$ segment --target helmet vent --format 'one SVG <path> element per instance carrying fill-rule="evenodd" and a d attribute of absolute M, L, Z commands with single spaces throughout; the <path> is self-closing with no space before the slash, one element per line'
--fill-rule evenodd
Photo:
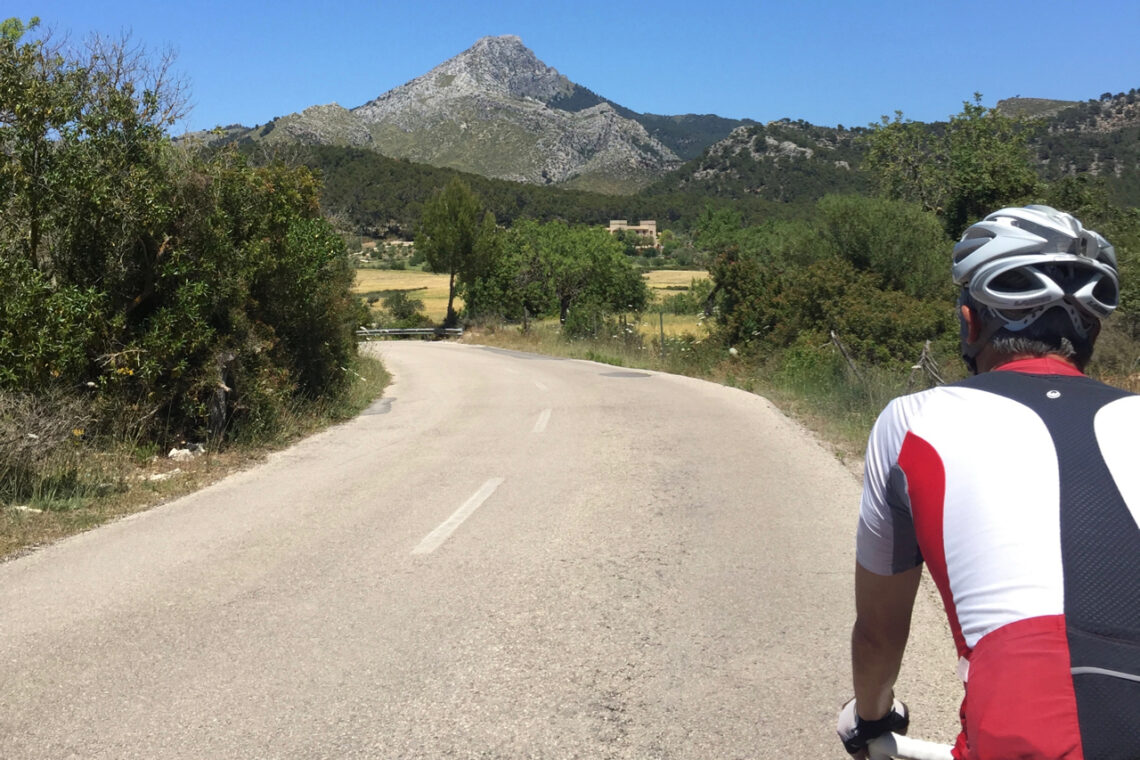
<path fill-rule="evenodd" d="M 1002 274 L 990 281 L 989 286 L 992 290 L 1014 294 L 1034 289 L 1039 287 L 1038 281 L 1030 277 L 1023 269 L 1013 269 Z"/>
<path fill-rule="evenodd" d="M 1117 304 L 1119 295 L 1119 289 L 1117 285 L 1108 278 L 1101 278 L 1094 287 L 1093 292 L 1093 297 L 1099 302 L 1114 308 Z"/>

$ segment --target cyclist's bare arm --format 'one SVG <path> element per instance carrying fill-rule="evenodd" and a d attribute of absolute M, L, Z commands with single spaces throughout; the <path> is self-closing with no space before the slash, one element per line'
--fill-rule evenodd
<path fill-rule="evenodd" d="M 922 566 L 894 575 L 884 576 L 870 572 L 857 564 L 855 576 L 856 618 L 852 634 L 852 668 L 857 711 L 865 719 L 872 720 L 883 716 L 891 707 L 894 683 L 897 677 L 910 628 L 911 614 L 922 571 Z"/>

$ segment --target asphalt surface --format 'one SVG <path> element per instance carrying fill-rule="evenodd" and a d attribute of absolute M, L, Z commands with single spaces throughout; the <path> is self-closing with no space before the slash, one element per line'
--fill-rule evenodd
<path fill-rule="evenodd" d="M 385 397 L 367 412 L 198 493 L 0 565 L 0 758 L 845 758 L 833 732 L 835 713 L 850 692 L 847 660 L 858 479 L 810 436 L 757 395 L 687 378 L 449 343 L 373 343 L 396 378 Z M 935 596 L 923 587 L 899 692 L 914 713 L 913 733 L 945 741 L 953 737 L 960 686 L 955 682 L 953 649 Z"/>

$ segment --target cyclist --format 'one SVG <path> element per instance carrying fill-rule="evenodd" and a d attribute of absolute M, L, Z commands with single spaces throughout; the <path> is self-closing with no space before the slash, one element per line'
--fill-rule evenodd
<path fill-rule="evenodd" d="M 868 740 L 886 731 L 905 731 L 908 715 L 893 693 L 923 562 L 941 593 L 960 658 L 959 673 L 966 687 L 954 757 L 976 759 L 1140 758 L 1140 398 L 1084 376 L 1102 320 L 1118 305 L 1119 285 L 1114 248 L 1070 215 L 1042 205 L 999 210 L 968 229 L 954 249 L 952 276 L 962 288 L 959 303 L 963 357 L 974 375 L 962 382 L 894 399 L 882 412 L 870 436 L 857 535 L 856 618 L 852 635 L 853 698 L 840 713 L 839 734 L 849 752 L 863 757 Z"/>

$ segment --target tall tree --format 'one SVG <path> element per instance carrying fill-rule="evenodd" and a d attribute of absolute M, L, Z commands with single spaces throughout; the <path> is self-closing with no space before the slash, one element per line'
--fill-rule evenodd
<path fill-rule="evenodd" d="M 503 312 L 501 299 L 490 284 L 500 267 L 503 254 L 502 233 L 492 212 L 485 212 L 478 228 L 470 257 L 463 263 L 457 275 L 457 288 L 463 298 L 467 317 L 472 318 L 491 312 Z"/>
<path fill-rule="evenodd" d="M 51 209 L 57 207 L 63 181 L 59 167 L 59 136 L 69 134 L 82 109 L 82 94 L 87 71 L 77 66 L 68 66 L 59 52 L 46 39 L 30 37 L 40 22 L 34 17 L 26 24 L 14 17 L 0 23 L 0 124 L 0 145 L 4 146 L 0 167 L 0 237 L 16 247 L 33 268 L 40 268 L 41 241 L 50 222 Z"/>
<path fill-rule="evenodd" d="M 455 177 L 425 204 L 415 242 L 417 251 L 423 255 L 433 272 L 449 274 L 449 293 L 445 324 L 452 327 L 457 321 L 457 315 L 454 309 L 457 279 L 464 270 L 473 268 L 479 234 L 482 211 L 479 199 L 464 181 Z"/>
<path fill-rule="evenodd" d="M 913 201 L 938 214 L 949 234 L 955 238 L 973 221 L 1001 206 L 1022 204 L 1040 193 L 1040 182 L 1033 168 L 1027 145 L 1030 125 L 1025 121 L 1008 117 L 981 104 L 981 94 L 975 94 L 974 102 L 964 102 L 962 111 L 944 125 L 927 125 L 903 119 L 899 111 L 893 121 L 886 118 L 867 136 L 869 150 L 863 165 L 873 176 L 880 192 L 890 198 Z"/>
<path fill-rule="evenodd" d="M 185 107 L 184 86 L 170 75 L 174 58 L 169 54 L 155 60 L 127 37 L 118 40 L 90 39 L 83 59 L 68 55 L 46 35 L 37 35 L 38 19 L 25 23 L 11 18 L 0 23 L 0 144 L 6 147 L 0 154 L 0 240 L 17 247 L 32 266 L 54 278 L 82 284 L 120 276 L 123 258 L 134 258 L 133 247 L 148 247 L 152 265 L 162 244 L 148 230 L 169 218 L 169 199 L 154 196 L 154 178 L 164 172 L 165 130 L 179 119 Z M 94 230 L 91 220 L 100 220 L 101 230 Z"/>

